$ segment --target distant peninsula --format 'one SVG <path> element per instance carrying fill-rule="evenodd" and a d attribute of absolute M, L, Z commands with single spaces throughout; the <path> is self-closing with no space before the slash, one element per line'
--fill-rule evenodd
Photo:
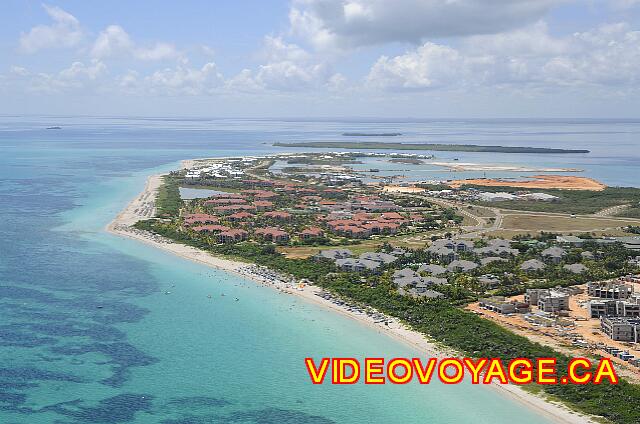
<path fill-rule="evenodd" d="M 343 135 L 341 136 L 353 136 L 374 137 L 391 137 L 400 136 L 403 134 L 398 132 L 375 133 L 350 132 L 346 132 L 341 134 Z"/>
<path fill-rule="evenodd" d="M 536 147 L 504 146 L 488 146 L 468 144 L 448 144 L 426 143 L 399 143 L 377 142 L 323 142 L 277 142 L 272 145 L 279 147 L 325 148 L 356 149 L 381 149 L 404 150 L 421 150 L 444 151 L 478 152 L 519 153 L 565 154 L 572 153 L 588 153 L 591 151 L 584 149 L 567 149 Z"/>

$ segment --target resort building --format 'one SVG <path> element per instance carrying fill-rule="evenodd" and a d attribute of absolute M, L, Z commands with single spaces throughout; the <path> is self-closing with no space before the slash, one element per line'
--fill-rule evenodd
<path fill-rule="evenodd" d="M 387 264 L 395 262 L 398 259 L 394 256 L 389 254 L 384 253 L 368 252 L 363 252 L 359 257 L 360 259 L 371 260 L 383 264 Z"/>
<path fill-rule="evenodd" d="M 503 192 L 481 192 L 477 194 L 478 200 L 486 202 L 495 202 L 502 201 L 517 200 L 517 196 L 509 193 Z"/>
<path fill-rule="evenodd" d="M 267 211 L 272 209 L 274 205 L 273 202 L 264 200 L 261 200 L 253 202 L 253 204 L 256 208 L 257 211 Z"/>
<path fill-rule="evenodd" d="M 480 256 L 495 256 L 499 257 L 504 256 L 516 256 L 520 253 L 519 250 L 511 248 L 510 240 L 498 239 L 492 239 L 487 241 L 487 246 L 473 249 L 474 253 Z"/>
<path fill-rule="evenodd" d="M 184 216 L 184 225 L 189 226 L 197 223 L 200 224 L 210 224 L 219 223 L 219 218 L 214 215 L 195 213 L 197 214 L 188 214 Z"/>
<path fill-rule="evenodd" d="M 354 254 L 350 250 L 346 249 L 331 249 L 327 250 L 323 250 L 314 256 L 314 258 L 319 259 L 328 259 L 332 260 L 343 259 L 351 257 Z"/>
<path fill-rule="evenodd" d="M 627 299 L 633 294 L 634 290 L 632 285 L 626 284 L 624 282 L 614 281 L 610 281 L 606 282 L 589 282 L 587 285 L 588 296 L 607 299 Z"/>
<path fill-rule="evenodd" d="M 567 254 L 565 250 L 559 247 L 550 247 L 546 249 L 541 252 L 542 257 L 546 260 L 556 264 L 561 262 L 563 258 Z"/>
<path fill-rule="evenodd" d="M 293 216 L 289 213 L 284 211 L 270 211 L 265 213 L 264 212 L 263 217 L 281 221 L 290 221 L 292 217 Z"/>
<path fill-rule="evenodd" d="M 556 240 L 558 243 L 572 245 L 576 247 L 580 247 L 584 244 L 584 240 L 576 236 L 571 236 L 561 235 L 556 237 Z"/>
<path fill-rule="evenodd" d="M 215 224 L 211 224 L 209 225 L 203 225 L 192 227 L 193 230 L 202 233 L 216 233 L 226 231 L 230 229 L 231 228 L 221 225 Z"/>
<path fill-rule="evenodd" d="M 479 307 L 492 311 L 504 314 L 519 313 L 525 313 L 530 311 L 529 304 L 515 301 L 507 301 L 504 297 L 500 296 L 493 296 L 493 297 L 481 299 L 479 301 Z"/>
<path fill-rule="evenodd" d="M 246 231 L 239 229 L 233 229 L 221 232 L 217 235 L 219 243 L 233 243 L 246 240 L 248 238 L 248 234 Z"/>
<path fill-rule="evenodd" d="M 551 312 L 551 313 L 560 311 L 569 310 L 569 295 L 563 292 L 557 291 L 552 289 L 547 292 L 549 293 L 543 293 L 539 294 L 537 306 L 538 306 L 539 310 L 546 312 Z"/>
<path fill-rule="evenodd" d="M 265 241 L 277 243 L 283 243 L 289 241 L 289 235 L 286 231 L 273 227 L 269 227 L 265 228 L 260 228 L 255 231 L 255 235 L 261 237 Z"/>
<path fill-rule="evenodd" d="M 356 272 L 361 272 L 366 271 L 373 272 L 377 272 L 381 266 L 380 262 L 364 259 L 345 258 L 347 259 L 337 259 L 335 262 L 336 266 L 343 271 Z"/>
<path fill-rule="evenodd" d="M 490 289 L 493 288 L 497 287 L 501 284 L 501 280 L 496 276 L 492 274 L 485 274 L 478 277 L 478 282 L 483 286 Z"/>
<path fill-rule="evenodd" d="M 423 272 L 428 273 L 432 275 L 440 275 L 445 273 L 448 271 L 443 266 L 436 264 L 424 264 L 419 266 L 418 271 L 419 272 Z"/>
<path fill-rule="evenodd" d="M 627 342 L 637 343 L 639 339 L 640 325 L 640 319 L 635 318 L 635 319 L 611 317 L 601 317 L 601 328 L 604 333 L 613 340 Z"/>
<path fill-rule="evenodd" d="M 484 266 L 493 262 L 499 261 L 500 262 L 505 262 L 508 260 L 507 259 L 500 257 L 492 256 L 488 256 L 490 257 L 487 257 L 480 259 L 480 263 L 483 267 Z"/>
<path fill-rule="evenodd" d="M 563 269 L 564 269 L 571 272 L 575 274 L 580 274 L 584 272 L 588 269 L 585 265 L 578 263 L 574 264 L 570 264 L 564 265 Z"/>
<path fill-rule="evenodd" d="M 539 271 L 543 270 L 546 266 L 544 263 L 536 259 L 531 259 L 526 261 L 525 261 L 520 265 L 520 269 L 525 271 L 532 272 Z"/>
<path fill-rule="evenodd" d="M 318 238 L 323 237 L 324 233 L 322 229 L 318 227 L 308 227 L 299 233 L 299 236 L 301 240 L 309 240 Z"/>
<path fill-rule="evenodd" d="M 226 198 L 217 198 L 205 201 L 204 204 L 208 206 L 210 205 L 217 206 L 236 204 L 244 204 L 248 202 L 244 199 L 239 197 L 230 197 Z"/>
<path fill-rule="evenodd" d="M 451 262 L 458 259 L 458 256 L 455 251 L 447 247 L 441 246 L 431 245 L 427 250 L 431 255 L 437 258 L 446 263 Z"/>
<path fill-rule="evenodd" d="M 393 273 L 393 277 L 394 279 L 401 278 L 408 278 L 419 277 L 418 273 L 413 270 L 409 268 L 402 268 L 404 269 L 394 271 Z"/>
<path fill-rule="evenodd" d="M 639 302 L 640 298 L 630 298 L 634 301 L 608 299 L 602 300 L 591 300 L 588 304 L 588 310 L 590 318 L 611 317 L 640 317 L 640 304 Z"/>
<path fill-rule="evenodd" d="M 447 266 L 447 270 L 451 272 L 466 272 L 471 271 L 477 268 L 479 265 L 471 261 L 465 260 L 454 260 Z"/>
<path fill-rule="evenodd" d="M 524 302 L 530 305 L 537 305 L 539 309 L 545 312 L 555 312 L 569 309 L 569 296 L 571 292 L 570 290 L 562 289 L 527 289 L 524 298 Z"/>
<path fill-rule="evenodd" d="M 461 252 L 472 251 L 474 247 L 473 242 L 464 240 L 439 239 L 434 241 L 430 247 L 439 248 L 443 247 L 452 250 L 456 252 Z"/>
<path fill-rule="evenodd" d="M 244 212 L 237 212 L 232 214 L 227 217 L 228 220 L 232 222 L 236 222 L 245 221 L 255 217 L 255 215 L 242 211 Z"/>

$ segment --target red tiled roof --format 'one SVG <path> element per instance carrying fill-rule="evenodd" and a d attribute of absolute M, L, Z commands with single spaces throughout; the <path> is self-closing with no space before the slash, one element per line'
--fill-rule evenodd
<path fill-rule="evenodd" d="M 230 229 L 230 230 L 219 233 L 218 236 L 228 236 L 232 237 L 241 236 L 247 236 L 248 234 L 245 230 L 239 229 Z"/>
<path fill-rule="evenodd" d="M 189 214 L 184 216 L 184 221 L 186 225 L 188 225 L 199 222 L 219 222 L 219 218 L 218 217 L 214 215 L 204 214 L 196 213 L 198 214 Z"/>
<path fill-rule="evenodd" d="M 254 198 L 266 199 L 271 198 L 278 196 L 278 194 L 273 192 L 265 191 L 261 192 L 254 195 Z"/>
<path fill-rule="evenodd" d="M 209 197 L 212 198 L 219 198 L 217 199 L 224 198 L 240 198 L 245 197 L 238 193 L 219 193 L 211 196 Z"/>
<path fill-rule="evenodd" d="M 237 204 L 241 204 L 246 203 L 246 200 L 241 198 L 235 197 L 230 197 L 228 198 L 219 198 L 208 200 L 207 200 L 203 203 L 206 205 L 218 205 Z"/>
<path fill-rule="evenodd" d="M 243 204 L 239 204 L 241 205 L 230 205 L 220 206 L 215 208 L 216 211 L 231 211 L 250 210 L 255 211 L 255 206 Z"/>
<path fill-rule="evenodd" d="M 260 228 L 255 231 L 255 234 L 263 236 L 268 235 L 275 237 L 287 236 L 289 235 L 287 232 L 277 228 L 273 227 L 267 227 L 263 228 Z"/>
<path fill-rule="evenodd" d="M 254 217 L 255 215 L 245 212 L 239 212 L 229 215 L 229 218 L 232 219 L 244 219 Z"/>
<path fill-rule="evenodd" d="M 273 206 L 273 202 L 267 201 L 255 201 L 252 203 L 256 206 L 265 207 L 269 207 Z"/>
<path fill-rule="evenodd" d="M 270 212 L 263 213 L 265 217 L 283 219 L 287 219 L 293 216 L 289 213 L 284 211 L 270 211 Z"/>
<path fill-rule="evenodd" d="M 222 225 L 202 225 L 200 226 L 193 227 L 193 231 L 204 232 L 204 231 L 209 232 L 226 231 L 230 228 Z"/>

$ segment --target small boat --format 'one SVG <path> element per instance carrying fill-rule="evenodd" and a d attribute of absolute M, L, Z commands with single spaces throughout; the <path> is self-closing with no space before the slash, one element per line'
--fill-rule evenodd
<path fill-rule="evenodd" d="M 167 295 L 172 293 L 169 291 L 164 291 L 166 292 L 163 294 Z"/>
<path fill-rule="evenodd" d="M 236 296 L 235 301 L 239 301 L 239 297 L 238 299 Z"/>
<path fill-rule="evenodd" d="M 459 158 L 453 158 L 454 161 L 459 161 Z"/>
<path fill-rule="evenodd" d="M 380 172 L 380 170 L 376 168 L 373 168 L 369 169 L 369 172 Z"/>
<path fill-rule="evenodd" d="M 50 130 L 58 130 L 63 129 L 59 126 L 50 126 L 52 127 L 48 127 L 45 129 Z"/>
<path fill-rule="evenodd" d="M 207 298 L 211 299 L 212 297 L 210 293 L 209 295 L 208 293 Z"/>

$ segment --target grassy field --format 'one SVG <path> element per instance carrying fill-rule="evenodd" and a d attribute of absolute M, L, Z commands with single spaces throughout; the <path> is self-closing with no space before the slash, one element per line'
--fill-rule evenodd
<path fill-rule="evenodd" d="M 627 221 L 623 219 L 586 217 L 577 217 L 573 218 L 566 215 L 551 215 L 519 214 L 504 214 L 502 224 L 501 230 L 519 230 L 531 232 L 541 231 L 552 232 L 580 232 L 607 231 L 633 225 L 633 221 Z"/>
<path fill-rule="evenodd" d="M 624 209 L 622 212 L 616 214 L 616 216 L 623 217 L 632 218 L 636 218 L 640 219 L 640 204 Z"/>
<path fill-rule="evenodd" d="M 558 201 L 553 202 L 517 201 L 503 201 L 498 203 L 488 202 L 475 202 L 479 205 L 535 212 L 544 212 L 578 214 L 592 214 L 614 206 L 626 204 L 638 204 L 640 200 L 640 189 L 636 188 L 608 187 L 601 191 L 573 190 L 545 189 L 537 189 L 528 191 L 545 193 L 559 197 Z M 475 186 L 478 190 L 494 192 L 515 192 L 523 189 L 512 187 L 489 187 Z M 625 211 L 636 209 L 631 213 L 637 213 L 636 217 L 640 217 L 640 208 L 632 208 Z"/>

